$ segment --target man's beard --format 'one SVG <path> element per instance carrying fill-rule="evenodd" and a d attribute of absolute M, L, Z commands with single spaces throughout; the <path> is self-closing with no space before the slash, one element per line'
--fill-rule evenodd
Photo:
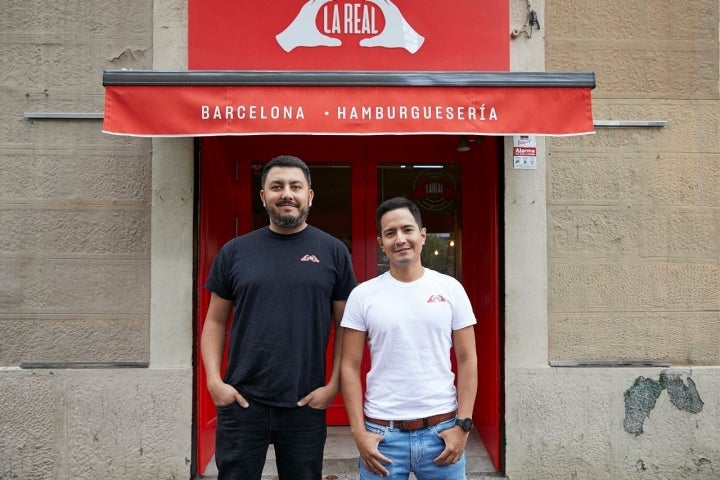
<path fill-rule="evenodd" d="M 286 228 L 290 229 L 298 227 L 302 225 L 306 220 L 308 216 L 309 212 L 309 208 L 301 209 L 299 211 L 299 216 L 287 215 L 275 215 L 268 206 L 267 210 L 270 217 L 272 221 L 272 223 L 282 228 Z"/>

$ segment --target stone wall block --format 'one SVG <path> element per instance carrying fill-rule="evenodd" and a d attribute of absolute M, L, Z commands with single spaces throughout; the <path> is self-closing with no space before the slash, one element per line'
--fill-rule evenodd
<path fill-rule="evenodd" d="M 720 455 L 720 413 L 718 402 L 709 401 L 720 394 L 720 384 L 716 368 L 683 369 L 683 382 L 693 381 L 704 404 L 699 414 L 685 411 L 672 404 L 667 389 L 663 389 L 644 420 L 644 433 L 636 435 L 624 431 L 626 394 L 637 379 L 643 378 L 658 382 L 661 374 L 679 369 L 653 368 L 546 368 L 533 369 L 510 369 L 507 373 L 506 425 L 509 431 L 506 452 L 508 463 L 505 474 L 511 479 L 553 480 L 564 479 L 626 479 L 649 478 L 709 480 L 715 478 Z"/>
<path fill-rule="evenodd" d="M 704 73 L 718 68 L 718 60 L 706 53 L 717 49 L 717 45 L 709 41 L 693 41 L 679 45 L 660 42 L 654 45 L 653 49 L 637 49 L 634 44 L 611 45 L 614 42 L 600 42 L 588 48 L 586 43 L 582 49 L 575 44 L 563 45 L 555 51 L 554 59 L 547 62 L 548 71 L 593 71 L 596 75 L 597 84 L 593 92 L 593 97 L 602 98 L 673 99 L 718 98 L 717 86 L 713 84 L 713 77 Z"/>
<path fill-rule="evenodd" d="M 152 25 L 152 3 L 144 0 L 130 0 L 120 3 L 104 0 L 82 4 L 82 11 L 78 11 L 77 4 L 44 0 L 31 0 L 24 2 L 10 2 L 4 6 L 3 15 L 0 19 L 0 30 L 22 35 L 27 32 L 49 32 L 62 33 L 77 39 L 99 37 L 128 34 L 147 34 Z M 86 34 L 81 37 L 79 33 Z"/>
<path fill-rule="evenodd" d="M 598 98 L 645 98 L 652 99 L 675 98 L 718 98 L 717 82 L 718 66 L 718 8 L 711 2 L 678 3 L 666 0 L 658 2 L 644 3 L 615 1 L 599 2 L 583 0 L 576 2 L 549 2 L 545 12 L 545 35 L 547 48 L 546 67 L 547 71 L 595 71 L 599 83 L 593 94 Z"/>
<path fill-rule="evenodd" d="M 677 263 L 618 263 L 614 264 L 602 263 L 557 263 L 550 264 L 549 281 L 549 304 L 554 316 L 561 312 L 604 311 L 622 310 L 629 311 L 696 311 L 703 310 L 716 311 L 720 310 L 720 276 L 717 264 Z"/>
<path fill-rule="evenodd" d="M 44 106 L 22 105 L 15 103 L 13 111 L 0 112 L 0 132 L 5 131 L 11 135 L 0 138 L 0 148 L 4 151 L 11 149 L 29 153 L 39 152 L 72 158 L 77 154 L 92 153 L 104 155 L 109 157 L 126 156 L 131 153 L 138 154 L 151 153 L 151 140 L 124 136 L 110 135 L 102 133 L 102 122 L 96 119 L 75 120 L 45 119 L 23 119 L 24 112 L 61 111 L 50 105 Z M 99 113 L 102 102 L 100 102 L 94 111 Z M 80 109 L 73 108 L 70 112 L 76 112 Z"/>
<path fill-rule="evenodd" d="M 84 369 L 20 370 L 3 372 L 0 397 L 3 407 L 0 411 L 0 478 L 34 479 L 49 478 L 80 480 L 128 478 L 153 480 L 190 478 L 192 404 L 190 395 L 185 394 L 192 389 L 192 369 Z"/>
<path fill-rule="evenodd" d="M 22 111 L 102 112 L 103 100 L 102 71 L 106 68 L 152 69 L 153 2 L 132 0 L 127 2 L 100 1 L 83 4 L 80 12 L 73 3 L 46 1 L 18 2 L 3 6 L 3 14 L 0 20 L 2 39 L 0 43 L 0 71 L 10 73 L 2 77 L 2 86 L 8 89 L 7 99 L 23 102 Z M 11 104 L 5 111 L 18 112 Z"/>
<path fill-rule="evenodd" d="M 549 241 L 548 248 L 550 257 L 572 255 L 581 255 L 585 257 L 614 255 L 621 256 L 637 255 L 640 251 L 642 234 L 642 212 L 635 209 L 579 208 L 549 208 L 548 213 L 548 231 Z"/>
<path fill-rule="evenodd" d="M 674 154 L 686 155 L 689 151 L 699 155 L 705 152 L 717 152 L 720 148 L 720 113 L 717 108 L 717 103 L 709 101 L 682 102 L 678 101 L 658 103 L 638 101 L 631 102 L 616 100 L 593 100 L 593 116 L 595 120 L 628 120 L 643 121 L 658 120 L 667 121 L 667 127 L 645 127 L 618 128 L 596 127 L 596 133 L 592 135 L 548 139 L 549 152 L 566 152 L 578 155 L 597 153 L 607 154 L 611 152 L 619 158 L 640 153 L 649 153 L 669 155 Z M 709 153 L 706 160 L 710 163 L 715 162 L 715 157 Z"/>
<path fill-rule="evenodd" d="M 87 150 L 94 151 L 103 146 L 106 152 L 109 147 L 123 148 L 132 144 L 134 150 L 142 144 L 143 140 L 133 139 L 136 141 L 131 143 L 132 136 L 122 139 L 106 138 L 112 136 L 102 133 L 102 123 L 96 120 L 78 121 L 56 120 L 26 120 L 25 128 L 32 141 L 38 148 L 55 150 L 58 154 L 65 154 L 71 158 L 75 151 Z M 149 146 L 147 152 L 151 153 Z"/>
<path fill-rule="evenodd" d="M 24 258 L 22 259 L 0 259 L 0 311 L 6 314 L 37 314 L 41 313 L 56 314 L 88 313 L 125 314 L 149 314 L 149 265 L 147 260 L 119 260 L 57 259 Z"/>
<path fill-rule="evenodd" d="M 676 258 L 681 259 L 703 259 L 717 263 L 720 253 L 720 208 L 707 211 L 657 209 L 648 214 L 643 223 L 643 257 L 648 257 L 668 259 Z"/>
<path fill-rule="evenodd" d="M 662 152 L 654 156 L 648 156 L 644 158 L 643 163 L 645 174 L 646 201 L 655 205 L 672 206 L 681 206 L 720 207 L 720 155 L 708 155 L 700 153 L 695 154 Z"/>
<path fill-rule="evenodd" d="M 149 207 L 150 191 L 150 167 L 149 152 L 118 152 L 112 150 L 112 145 L 92 147 L 88 146 L 78 148 L 72 153 L 68 145 L 58 151 L 43 150 L 39 152 L 32 152 L 22 148 L 12 149 L 0 149 L 0 161 L 7 167 L 0 178 L 0 204 L 7 202 L 15 204 L 40 200 L 62 200 L 76 202 L 79 206 L 84 202 L 91 202 L 101 205 L 126 204 Z"/>
<path fill-rule="evenodd" d="M 572 204 L 623 205 L 630 201 L 638 202 L 642 191 L 641 179 L 643 175 L 637 156 L 626 155 L 622 157 L 605 153 L 580 153 L 565 151 L 557 151 L 552 153 L 548 166 L 548 205 Z"/>
<path fill-rule="evenodd" d="M 106 40 L 76 44 L 67 44 L 67 39 L 57 35 L 37 33 L 43 44 L 22 43 L 23 38 L 9 38 L 9 42 L 0 45 L 0 55 L 4 55 L 0 65 L 6 67 L 9 71 L 20 70 L 4 79 L 3 84 L 8 90 L 8 97 L 22 103 L 29 111 L 102 111 L 104 92 L 102 81 L 103 69 L 116 68 L 152 69 L 152 54 L 148 47 L 148 38 L 119 39 L 115 42 Z M 33 70 L 17 69 L 24 62 L 33 62 Z"/>
<path fill-rule="evenodd" d="M 65 314 L 63 315 L 3 315 L 0 319 L 0 331 L 5 332 L 0 338 L 0 366 L 19 366 L 26 363 L 47 362 L 89 362 L 148 362 L 148 336 L 149 324 L 147 315 L 119 315 Z"/>
<path fill-rule="evenodd" d="M 590 0 L 572 0 L 574 1 L 548 2 L 545 11 L 548 38 L 575 39 L 582 42 L 603 41 L 610 45 L 614 42 L 631 41 L 641 48 L 651 48 L 660 41 L 682 42 L 688 40 L 687 33 L 701 26 L 712 28 L 712 20 L 718 18 L 717 6 L 710 2 L 693 2 L 679 3 L 673 0 L 661 0 L 653 2 L 629 2 L 621 0 L 608 0 L 601 2 Z M 554 53 L 554 45 L 550 45 L 549 50 Z"/>
<path fill-rule="evenodd" d="M 179 2 L 172 0 L 158 0 L 153 2 L 155 22 L 153 33 L 155 54 L 153 68 L 163 70 L 182 70 L 187 68 L 188 37 L 187 32 L 187 10 L 188 2 Z"/>
<path fill-rule="evenodd" d="M 14 38 L 8 34 L 4 34 L 0 43 L 0 67 L 3 74 L 0 78 L 0 85 L 4 101 L 13 97 L 20 99 L 24 97 L 28 99 L 30 95 L 45 97 L 45 92 L 37 87 L 39 82 L 43 82 L 33 75 L 33 68 L 18 68 L 27 64 L 35 66 L 41 64 L 43 52 L 42 45 L 26 42 L 27 38 L 19 37 Z M 17 3 L 23 8 L 28 8 L 21 3 Z M 2 19 L 8 18 L 3 14 Z"/>
<path fill-rule="evenodd" d="M 48 372 L 39 372 L 5 371 L 0 374 L 0 449 L 0 479 L 33 479 L 58 478 L 57 471 L 60 455 L 58 448 L 63 434 L 62 427 L 63 405 L 57 377 Z"/>
<path fill-rule="evenodd" d="M 693 384 L 701 398 L 702 410 L 697 413 L 685 411 L 672 402 L 669 388 L 663 389 L 643 423 L 643 434 L 631 436 L 622 458 L 617 458 L 618 464 L 627 468 L 626 478 L 636 478 L 650 474 L 656 478 L 700 480 L 712 480 L 718 477 L 717 464 L 720 460 L 717 435 L 710 429 L 718 427 L 718 409 L 716 403 L 711 400 L 717 393 L 717 374 L 712 378 L 693 367 L 680 377 L 681 385 Z M 648 375 L 654 381 L 660 380 L 658 375 Z M 686 369 L 667 369 L 672 371 Z"/>
<path fill-rule="evenodd" d="M 627 152 L 618 154 L 597 152 L 577 154 L 570 151 L 554 151 L 548 166 L 549 205 L 623 205 L 720 207 L 720 189 L 715 187 L 720 184 L 720 157 L 700 154 Z"/>
<path fill-rule="evenodd" d="M 720 111 L 718 111 L 716 100 L 675 101 L 657 102 L 640 100 L 631 102 L 624 100 L 602 100 L 594 104 L 594 118 L 598 120 L 636 120 L 640 121 L 659 120 L 667 121 L 667 127 L 598 128 L 597 140 L 607 141 L 606 147 L 613 148 L 621 146 L 632 152 L 650 152 L 668 155 L 674 154 L 687 155 L 689 151 L 699 155 L 705 154 L 709 161 L 714 160 L 713 153 L 720 150 L 720 139 L 717 134 L 720 130 Z M 626 144 L 621 141 L 635 138 L 634 143 Z"/>
<path fill-rule="evenodd" d="M 562 372 L 549 369 L 545 372 L 514 374 L 508 371 L 509 379 L 505 419 L 511 433 L 506 444 L 507 457 L 512 459 L 505 473 L 509 479 L 539 479 L 606 478 L 599 474 L 612 466 L 604 465 L 609 448 L 609 440 L 621 414 L 613 398 L 613 390 L 606 387 L 608 378 L 597 378 L 596 374 L 570 380 Z M 584 425 L 593 425 L 593 431 L 585 430 Z M 537 407 L 531 406 L 535 401 L 543 403 Z M 562 459 L 561 461 L 547 461 L 547 458 Z M 591 377 L 597 386 L 592 386 Z"/>
<path fill-rule="evenodd" d="M 145 209 L 105 208 L 78 208 L 73 205 L 65 209 L 31 209 L 27 208 L 7 209 L 0 208 L 0 224 L 4 225 L 0 233 L 0 255 L 15 256 L 31 255 L 42 257 L 75 256 L 89 256 L 125 257 L 129 256 L 148 259 L 149 255 L 149 212 Z"/>
<path fill-rule="evenodd" d="M 629 207 L 624 208 L 582 207 L 556 207 L 548 209 L 549 256 L 567 259 L 580 256 L 586 260 L 592 257 L 613 257 L 697 260 L 717 261 L 720 252 L 720 209 L 700 210 L 684 209 Z"/>
<path fill-rule="evenodd" d="M 627 361 L 658 360 L 667 361 L 674 365 L 720 364 L 717 340 L 720 336 L 720 312 L 662 312 L 654 313 L 632 312 L 612 312 L 588 314 L 569 312 L 557 314 L 550 326 L 550 359 L 555 360 L 618 360 Z"/>
<path fill-rule="evenodd" d="M 192 369 L 75 370 L 67 372 L 67 474 L 72 480 L 127 478 L 139 479 L 186 478 L 190 476 L 192 404 L 188 393 L 192 388 Z"/>

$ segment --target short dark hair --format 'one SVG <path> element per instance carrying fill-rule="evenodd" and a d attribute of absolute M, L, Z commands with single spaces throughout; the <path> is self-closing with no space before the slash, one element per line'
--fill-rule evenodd
<path fill-rule="evenodd" d="M 414 218 L 417 223 L 419 228 L 423 228 L 423 225 L 420 211 L 416 204 L 407 198 L 405 197 L 395 197 L 382 202 L 377 208 L 375 214 L 375 218 L 378 235 L 381 235 L 381 219 L 383 215 L 390 211 L 402 208 L 407 208 Z"/>
<path fill-rule="evenodd" d="M 265 183 L 269 170 L 274 167 L 293 167 L 301 169 L 306 179 L 309 188 L 311 188 L 311 177 L 309 168 L 302 160 L 297 157 L 289 155 L 281 155 L 272 159 L 264 165 L 261 176 L 261 189 L 264 189 Z"/>

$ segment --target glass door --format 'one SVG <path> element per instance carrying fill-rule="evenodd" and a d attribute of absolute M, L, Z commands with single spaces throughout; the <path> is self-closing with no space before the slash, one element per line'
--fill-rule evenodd
<path fill-rule="evenodd" d="M 378 184 L 378 193 L 377 204 L 393 197 L 406 197 L 414 201 L 419 207 L 427 233 L 426 242 L 422 252 L 422 263 L 426 267 L 454 277 L 462 282 L 461 247 L 461 225 L 460 178 L 461 166 L 454 164 L 437 165 L 409 164 L 385 164 L 377 166 Z M 376 251 L 377 259 L 377 275 L 388 270 L 387 260 L 378 245 Z"/>

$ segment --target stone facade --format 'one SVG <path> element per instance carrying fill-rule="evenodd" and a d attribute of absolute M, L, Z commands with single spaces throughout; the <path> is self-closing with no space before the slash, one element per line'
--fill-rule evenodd
<path fill-rule="evenodd" d="M 185 56 L 185 2 L 138 2 L 3 2 L 0 20 L 0 95 L 3 105 L 0 120 L 0 308 L 0 479 L 190 478 L 192 454 L 192 160 L 192 141 L 180 141 L 165 149 L 163 141 L 103 135 L 99 119 L 33 119 L 43 113 L 102 113 L 103 101 L 102 73 L 104 68 L 152 69 L 156 42 L 162 42 L 160 68 L 185 68 L 176 60 Z M 173 225 L 154 237 L 153 228 L 166 222 Z M 173 160 L 182 173 L 164 167 Z M 171 42 L 162 36 L 170 29 Z"/>
<path fill-rule="evenodd" d="M 644 2 L 532 1 L 541 28 L 511 41 L 513 71 L 595 71 L 598 85 L 593 94 L 595 120 L 665 120 L 667 127 L 598 128 L 594 136 L 538 139 L 538 170 L 515 170 L 506 158 L 504 177 L 504 258 L 505 473 L 509 479 L 682 478 L 709 479 L 720 477 L 720 349 L 720 80 L 717 0 Z M 0 22 L 0 96 L 0 333 L 0 478 L 189 478 L 192 471 L 192 405 L 194 165 L 192 139 L 132 139 L 101 134 L 98 119 L 24 119 L 29 112 L 101 112 L 103 68 L 186 69 L 186 1 L 74 2 L 4 2 Z M 527 19 L 528 1 L 511 0 L 511 29 L 521 28 Z M 608 366 L 627 361 L 663 361 L 672 367 Z M 609 363 L 590 367 L 556 367 L 560 363 L 589 360 Z"/>
<path fill-rule="evenodd" d="M 596 121 L 667 121 L 667 127 L 598 127 L 595 136 L 546 139 L 544 180 L 506 169 L 506 355 L 506 473 L 509 479 L 594 479 L 603 478 L 712 479 L 720 476 L 720 423 L 715 398 L 720 387 L 720 134 L 718 7 L 717 1 L 691 2 L 552 1 L 542 6 L 541 29 L 530 39 L 519 38 L 512 45 L 516 69 L 536 68 L 541 57 L 546 71 L 595 71 L 598 82 L 592 98 Z M 547 245 L 523 247 L 510 236 L 523 234 Z M 528 58 L 536 38 L 545 45 Z M 632 366 L 653 361 L 672 367 Z M 517 12 L 525 10 L 524 2 L 512 2 Z M 541 196 L 546 199 L 541 209 L 532 201 Z M 591 364 L 585 367 L 552 367 L 577 363 Z"/>
<path fill-rule="evenodd" d="M 664 360 L 676 365 L 720 365 L 720 135 L 720 97 L 718 91 L 718 2 L 696 2 L 686 5 L 670 2 L 578 2 L 553 2 L 546 10 L 546 69 L 595 70 L 598 85 L 593 94 L 595 120 L 666 120 L 667 128 L 598 128 L 595 136 L 549 141 L 547 165 L 550 359 Z"/>
<path fill-rule="evenodd" d="M 92 3 L 82 14 L 68 10 L 70 4 L 51 2 L 6 2 L 3 8 L 1 53 L 3 110 L 0 125 L 0 217 L 3 227 L 0 231 L 0 330 L 9 333 L 0 339 L 0 365 L 17 365 L 24 362 L 148 361 L 149 314 L 151 151 L 149 142 L 101 134 L 99 120 L 24 119 L 25 113 L 50 112 L 85 113 L 103 112 L 102 70 L 106 67 L 151 68 L 152 26 L 151 2 L 131 2 L 120 9 L 108 7 L 107 2 Z"/>

